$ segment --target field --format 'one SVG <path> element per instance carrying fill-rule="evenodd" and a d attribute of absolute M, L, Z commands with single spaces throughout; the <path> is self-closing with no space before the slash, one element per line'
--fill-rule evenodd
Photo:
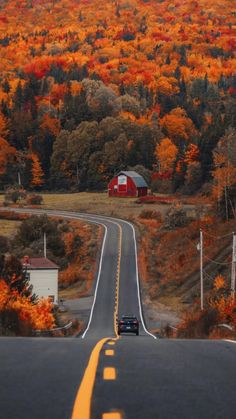
<path fill-rule="evenodd" d="M 136 219 L 143 210 L 151 210 L 158 211 L 163 215 L 165 215 L 170 206 L 169 204 L 151 203 L 147 203 L 137 204 L 137 198 L 116 198 L 108 197 L 106 193 L 80 192 L 82 193 L 60 194 L 42 194 L 44 201 L 42 208 L 46 208 L 66 210 L 77 211 L 81 212 L 98 214 L 123 218 L 126 219 Z M 185 204 L 184 207 L 190 213 L 195 210 L 196 205 L 190 204 Z"/>
<path fill-rule="evenodd" d="M 0 220 L 0 235 L 8 237 L 12 237 L 15 233 L 17 229 L 21 222 L 20 221 L 4 220 Z"/>

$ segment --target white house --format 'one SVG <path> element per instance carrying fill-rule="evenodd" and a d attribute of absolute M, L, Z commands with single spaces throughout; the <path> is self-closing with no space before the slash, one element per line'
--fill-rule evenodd
<path fill-rule="evenodd" d="M 22 263 L 28 277 L 33 288 L 32 292 L 40 298 L 50 298 L 54 304 L 58 304 L 58 273 L 59 267 L 53 262 L 46 258 L 30 258 L 26 255 Z"/>

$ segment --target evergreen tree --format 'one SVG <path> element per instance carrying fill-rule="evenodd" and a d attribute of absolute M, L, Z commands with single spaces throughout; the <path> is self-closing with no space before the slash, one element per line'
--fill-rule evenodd
<path fill-rule="evenodd" d="M 0 276 L 10 287 L 11 291 L 16 291 L 22 296 L 27 297 L 31 297 L 31 301 L 35 301 L 36 299 L 35 295 L 32 295 L 32 285 L 29 285 L 29 278 L 27 275 L 27 270 L 22 267 L 22 262 L 13 255 L 3 256 L 2 254 L 1 258 L 0 269 Z"/>
<path fill-rule="evenodd" d="M 10 91 L 11 90 L 10 85 L 7 79 L 5 79 L 2 84 L 3 91 L 8 94 Z"/>
<path fill-rule="evenodd" d="M 16 89 L 14 96 L 13 103 L 13 109 L 17 111 L 18 111 L 22 110 L 23 100 L 23 94 L 21 82 L 19 82 Z"/>

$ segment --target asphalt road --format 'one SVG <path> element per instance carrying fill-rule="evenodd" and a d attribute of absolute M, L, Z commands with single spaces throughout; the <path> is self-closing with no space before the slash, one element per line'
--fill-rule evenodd
<path fill-rule="evenodd" d="M 87 328 L 83 338 L 0 338 L 0 419 L 144 419 L 200 418 L 212 419 L 219 418 L 236 419 L 236 399 L 235 395 L 236 373 L 236 343 L 223 341 L 164 340 L 156 339 L 148 333 L 143 322 L 138 286 L 136 253 L 133 227 L 125 222 L 104 217 L 51 211 L 51 214 L 82 218 L 103 224 L 105 233 L 102 248 L 94 301 Z M 114 312 L 121 314 L 136 314 L 140 321 L 140 337 L 128 335 L 117 339 Z M 108 338 L 103 343 L 102 338 Z"/>

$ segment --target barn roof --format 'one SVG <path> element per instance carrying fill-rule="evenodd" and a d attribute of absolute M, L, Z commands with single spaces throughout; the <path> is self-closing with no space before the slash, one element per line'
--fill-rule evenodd
<path fill-rule="evenodd" d="M 60 269 L 58 268 L 60 267 L 50 260 L 46 258 L 29 258 L 28 264 L 25 260 L 22 261 L 24 268 L 26 265 L 28 269 Z"/>
<path fill-rule="evenodd" d="M 134 171 L 122 171 L 118 173 L 118 176 L 124 174 L 124 175 L 129 177 L 132 178 L 133 182 L 135 183 L 136 187 L 148 187 L 147 183 L 141 175 Z"/>

